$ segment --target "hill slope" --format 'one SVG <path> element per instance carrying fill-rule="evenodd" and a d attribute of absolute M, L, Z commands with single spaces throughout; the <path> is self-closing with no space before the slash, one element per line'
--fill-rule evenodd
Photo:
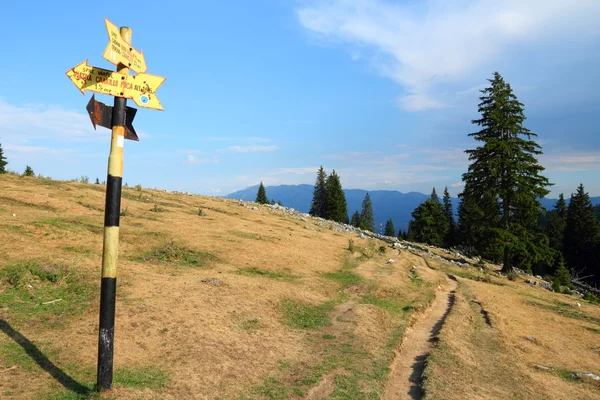
<path fill-rule="evenodd" d="M 441 261 L 456 256 L 436 249 L 394 248 L 379 240 L 359 237 L 342 226 L 310 218 L 281 209 L 216 198 L 124 188 L 122 207 L 115 343 L 114 399 L 280 399 L 325 398 L 338 399 L 389 398 L 388 381 L 405 375 L 390 373 L 390 366 L 404 365 L 402 346 L 412 347 L 412 335 L 405 335 L 406 328 L 429 313 L 428 305 L 448 295 L 450 273 L 457 283 L 453 306 L 435 326 L 440 335 L 425 368 L 424 386 L 428 398 L 565 398 L 597 398 L 600 392 L 595 380 L 586 377 L 574 382 L 571 373 L 598 372 L 600 308 L 588 302 L 528 285 L 520 278 L 513 282 L 495 274 L 496 266 L 479 269 Z M 57 399 L 96 398 L 92 391 L 95 378 L 104 195 L 104 186 L 0 175 L 0 399 Z M 390 386 L 401 391 L 414 383 L 402 382 Z"/>

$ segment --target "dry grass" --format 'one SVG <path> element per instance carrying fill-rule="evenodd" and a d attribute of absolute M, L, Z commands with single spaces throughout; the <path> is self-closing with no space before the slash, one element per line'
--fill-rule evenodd
<path fill-rule="evenodd" d="M 237 201 L 124 187 L 121 224 L 115 346 L 115 383 L 111 399 L 288 399 L 309 395 L 341 399 L 379 398 L 383 393 L 391 359 L 412 313 L 426 309 L 438 284 L 445 279 L 443 264 L 389 248 L 381 255 L 378 241 L 354 238 L 354 253 L 348 251 L 349 234 L 333 232 L 265 207 L 255 212 L 239 205 Z M 95 379 L 104 197 L 104 186 L 1 175 L 0 180 L 0 386 L 0 398 L 76 399 L 97 397 L 91 390 Z M 581 308 L 571 309 L 575 299 L 493 276 L 496 286 L 473 276 L 460 282 L 456 303 L 427 368 L 427 395 L 432 398 L 598 398 L 599 390 L 591 383 L 569 382 L 567 371 L 600 373 L 599 308 L 584 301 Z M 486 325 L 474 296 L 488 312 L 493 326 Z M 18 286 L 11 284 L 6 274 L 22 271 Z M 552 367 L 553 371 L 536 370 L 535 363 Z M 41 306 L 55 296 L 63 298 L 60 302 Z M 29 262 L 25 271 L 14 266 Z M 391 257 L 396 263 L 384 264 Z"/>
<path fill-rule="evenodd" d="M 134 369 L 142 379 L 116 379 L 114 393 L 119 398 L 289 398 L 307 391 L 331 370 L 346 370 L 332 387 L 337 396 L 351 398 L 381 393 L 386 369 L 410 313 L 426 301 L 432 282 L 416 285 L 407 276 L 406 267 L 417 260 L 399 259 L 398 265 L 382 269 L 386 258 L 394 254 L 378 254 L 374 241 L 354 239 L 360 254 L 348 254 L 348 234 L 303 229 L 306 223 L 264 207 L 258 212 L 241 207 L 236 201 L 125 187 L 121 208 L 128 210 L 121 218 L 121 230 L 115 344 L 115 373 Z M 36 302 L 27 298 L 19 309 L 15 296 L 0 309 L 0 319 L 34 345 L 43 368 L 6 334 L 0 334 L 0 368 L 17 367 L 0 373 L 0 397 L 21 398 L 77 398 L 78 389 L 87 398 L 95 380 L 99 281 L 102 241 L 104 187 L 100 185 L 59 182 L 0 175 L 3 200 L 0 204 L 0 268 L 29 259 L 43 264 L 48 261 L 77 271 L 83 282 L 92 288 L 83 307 L 30 319 L 27 312 Z M 47 373 L 49 362 L 69 378 L 61 381 Z M 3 279 L 0 294 L 14 289 Z M 165 382 L 154 386 L 142 383 L 156 380 Z M 348 312 L 340 311 L 347 303 L 353 305 Z M 310 321 L 317 309 L 320 321 Z M 379 301 L 362 301 L 366 295 Z M 39 283 L 28 281 L 36 290 Z M 156 203 L 162 212 L 153 212 Z"/>
<path fill-rule="evenodd" d="M 582 382 L 571 379 L 571 373 L 588 371 L 600 375 L 599 343 L 597 334 L 585 328 L 600 328 L 597 322 L 591 322 L 600 316 L 600 307 L 565 295 L 552 293 L 542 288 L 528 286 L 520 280 L 513 283 L 502 277 L 503 286 L 459 278 L 459 287 L 455 304 L 440 335 L 440 339 L 429 360 L 426 372 L 426 398 L 437 399 L 498 399 L 511 398 L 534 399 L 594 399 L 600 397 L 600 385 L 593 381 Z M 481 308 L 487 312 L 492 326 L 486 324 Z M 532 306 L 533 302 L 547 307 Z M 577 301 L 583 304 L 580 308 L 575 305 Z M 454 273 L 459 268 L 451 268 Z"/>

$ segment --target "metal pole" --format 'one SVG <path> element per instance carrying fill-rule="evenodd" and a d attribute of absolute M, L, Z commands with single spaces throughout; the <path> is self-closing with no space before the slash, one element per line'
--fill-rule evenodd
<path fill-rule="evenodd" d="M 101 289 L 99 328 L 97 379 L 97 390 L 102 391 L 110 390 L 112 386 L 113 374 L 113 361 L 115 314 L 117 267 L 119 234 L 119 223 L 122 183 L 123 161 L 123 151 L 126 117 L 126 99 L 122 97 L 115 97 L 112 118 L 112 129 L 110 153 L 108 161 L 108 169 L 105 210 Z M 121 26 L 120 31 L 121 36 L 127 43 L 131 43 L 132 29 Z M 117 72 L 128 75 L 129 69 L 124 65 L 120 63 L 117 67 Z"/>

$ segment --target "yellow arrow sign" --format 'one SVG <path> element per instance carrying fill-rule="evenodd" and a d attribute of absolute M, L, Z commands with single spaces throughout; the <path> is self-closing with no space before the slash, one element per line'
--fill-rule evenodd
<path fill-rule="evenodd" d="M 109 38 L 109 42 L 102 56 L 110 62 L 116 65 L 120 63 L 138 73 L 144 73 L 147 69 L 143 53 L 135 49 L 121 37 L 118 27 L 105 18 L 106 26 Z"/>
<path fill-rule="evenodd" d="M 163 111 L 163 108 L 155 93 L 158 88 L 167 78 L 144 73 L 140 73 L 134 76 L 120 73 L 100 68 L 89 66 L 87 60 L 66 72 L 66 74 L 80 91 L 84 94 L 86 90 L 108 95 L 131 99 L 139 106 Z"/>

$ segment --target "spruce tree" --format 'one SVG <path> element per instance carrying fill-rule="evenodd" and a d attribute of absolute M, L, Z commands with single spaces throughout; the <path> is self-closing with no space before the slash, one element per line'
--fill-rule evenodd
<path fill-rule="evenodd" d="M 4 157 L 3 150 L 1 144 L 0 145 L 0 174 L 4 174 L 7 172 L 5 167 L 9 163 L 6 161 L 6 157 Z"/>
<path fill-rule="evenodd" d="M 27 176 L 31 177 L 36 175 L 35 174 L 32 168 L 28 165 L 27 165 L 23 174 L 23 176 Z"/>
<path fill-rule="evenodd" d="M 595 218 L 594 209 L 590 201 L 589 195 L 585 191 L 584 187 L 580 183 L 576 193 L 571 195 L 571 199 L 568 207 L 566 225 L 564 233 L 564 253 L 566 264 L 571 270 L 579 273 L 580 275 L 587 276 L 593 275 L 590 281 L 600 282 L 600 256 L 596 251 L 600 234 L 598 224 Z"/>
<path fill-rule="evenodd" d="M 255 202 L 261 204 L 267 204 L 269 203 L 264 185 L 263 184 L 261 180 L 260 184 Z"/>
<path fill-rule="evenodd" d="M 554 273 L 554 281 L 558 283 L 558 285 L 563 285 L 565 286 L 571 283 L 570 273 L 568 269 L 564 263 L 564 259 L 561 253 L 556 253 L 553 267 Z"/>
<path fill-rule="evenodd" d="M 538 136 L 523 126 L 525 119 L 523 104 L 518 101 L 509 84 L 496 72 L 490 82 L 491 86 L 482 90 L 478 109 L 482 117 L 471 122 L 481 127 L 480 131 L 468 134 L 480 143 L 479 147 L 465 151 L 468 155 L 471 163 L 463 177 L 466 197 L 481 211 L 481 220 L 471 222 L 480 225 L 486 240 L 476 245 L 481 250 L 496 255 L 501 251 L 503 263 L 503 272 L 511 272 L 514 264 L 525 269 L 533 263 L 540 262 L 540 258 L 547 257 L 548 249 L 543 249 L 543 242 L 535 233 L 537 218 L 541 205 L 537 199 L 545 196 L 549 191 L 545 188 L 550 185 L 547 178 L 541 175 L 544 169 L 535 158 L 542 153 L 539 145 L 531 138 Z"/>
<path fill-rule="evenodd" d="M 317 178 L 314 186 L 312 203 L 310 209 L 309 214 L 313 216 L 324 218 L 326 217 L 326 200 L 327 202 L 326 185 L 327 175 L 324 170 L 322 165 L 317 173 Z"/>
<path fill-rule="evenodd" d="M 331 174 L 327 178 L 325 188 L 326 186 L 325 218 L 334 221 L 344 223 L 348 223 L 348 216 L 346 199 L 344 194 L 339 176 L 336 173 L 334 169 Z"/>
<path fill-rule="evenodd" d="M 432 196 L 417 207 L 412 214 L 413 220 L 409 225 L 409 230 L 412 234 L 415 241 L 421 242 L 437 246 L 442 246 L 447 232 L 447 225 L 442 205 Z"/>
<path fill-rule="evenodd" d="M 360 215 L 360 220 L 359 227 L 364 230 L 369 230 L 367 231 L 375 232 L 375 225 L 373 212 L 371 200 L 369 193 L 366 193 L 364 199 L 362 203 L 362 207 Z"/>
<path fill-rule="evenodd" d="M 567 218 L 567 208 L 563 193 L 560 193 L 559 198 L 556 203 L 554 209 L 548 214 L 548 223 L 545 228 L 545 232 L 549 239 L 549 243 L 550 247 L 557 251 L 562 252 L 563 250 L 564 234 Z"/>
<path fill-rule="evenodd" d="M 390 218 L 386 223 L 384 234 L 385 236 L 394 237 L 396 236 L 396 233 L 394 225 L 392 219 Z"/>
<path fill-rule="evenodd" d="M 446 219 L 447 227 L 447 233 L 444 241 L 446 246 L 449 247 L 456 245 L 456 224 L 454 218 L 452 205 L 449 193 L 447 187 L 445 187 L 443 199 L 443 203 L 444 213 Z"/>
<path fill-rule="evenodd" d="M 433 201 L 439 202 L 439 198 L 436 191 L 436 190 L 434 186 L 430 197 Z"/>
<path fill-rule="evenodd" d="M 360 215 L 358 211 L 355 211 L 355 212 L 352 216 L 350 224 L 355 227 L 359 227 L 360 221 Z"/>

